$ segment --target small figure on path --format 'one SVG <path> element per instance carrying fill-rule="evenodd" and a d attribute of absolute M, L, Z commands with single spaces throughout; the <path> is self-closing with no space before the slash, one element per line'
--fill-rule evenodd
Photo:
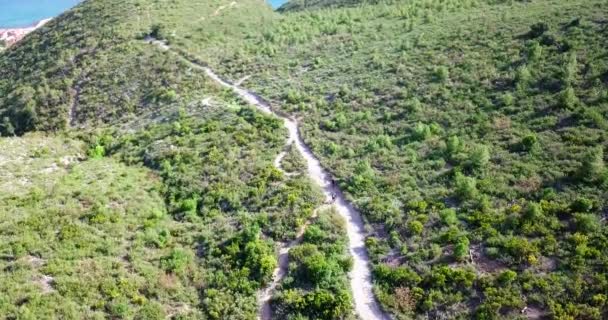
<path fill-rule="evenodd" d="M 331 196 L 331 203 L 334 203 L 337 197 L 336 193 L 332 193 Z"/>

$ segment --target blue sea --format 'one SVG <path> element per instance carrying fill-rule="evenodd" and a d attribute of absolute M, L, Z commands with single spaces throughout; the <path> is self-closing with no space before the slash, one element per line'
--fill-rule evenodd
<path fill-rule="evenodd" d="M 0 0 L 0 28 L 25 27 L 33 24 L 43 19 L 56 16 L 58 15 L 82 1 L 83 0 Z"/>
<path fill-rule="evenodd" d="M 56 16 L 79 3 L 83 0 L 0 0 L 0 28 L 27 27 L 43 19 Z M 273 8 L 277 8 L 288 0 L 267 0 Z"/>
<path fill-rule="evenodd" d="M 270 5 L 275 9 L 279 8 L 280 6 L 287 2 L 287 0 L 267 0 Z"/>

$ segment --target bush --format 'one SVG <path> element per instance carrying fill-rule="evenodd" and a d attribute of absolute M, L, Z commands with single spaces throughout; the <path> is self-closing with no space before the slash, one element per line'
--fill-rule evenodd
<path fill-rule="evenodd" d="M 464 237 L 462 237 L 455 246 L 454 249 L 454 258 L 458 261 L 465 261 L 466 259 L 469 255 L 469 242 L 468 238 Z"/>
<path fill-rule="evenodd" d="M 592 233 L 597 231 L 601 228 L 601 223 L 599 219 L 596 215 L 587 213 L 578 213 L 574 215 L 574 219 L 577 231 L 585 233 Z"/>
<path fill-rule="evenodd" d="M 151 27 L 150 36 L 152 37 L 159 40 L 166 40 L 168 35 L 166 31 L 166 27 L 164 25 L 160 24 L 155 24 Z"/>
<path fill-rule="evenodd" d="M 578 99 L 573 88 L 569 86 L 561 92 L 560 96 L 560 100 L 561 106 L 566 108 L 569 109 L 573 109 L 576 105 L 578 101 Z"/>
<path fill-rule="evenodd" d="M 530 30 L 528 33 L 529 37 L 536 38 L 541 36 L 550 29 L 547 23 L 543 22 L 539 22 L 534 24 L 530 26 Z"/>
<path fill-rule="evenodd" d="M 9 117 L 3 117 L 2 125 L 1 123 L 0 126 L 0 136 L 14 136 L 15 134 L 15 129 Z"/>
<path fill-rule="evenodd" d="M 420 222 L 415 220 L 408 222 L 408 231 L 409 231 L 411 235 L 421 235 L 424 229 L 424 225 Z"/>
<path fill-rule="evenodd" d="M 530 46 L 528 50 L 528 59 L 531 61 L 537 61 L 541 58 L 543 51 L 543 49 L 541 45 L 537 42 L 533 42 Z"/>
<path fill-rule="evenodd" d="M 600 145 L 599 147 L 592 148 L 585 153 L 580 169 L 578 174 L 580 179 L 585 182 L 593 182 L 601 180 L 604 174 L 605 168 L 603 157 L 604 156 L 603 149 Z"/>
<path fill-rule="evenodd" d="M 178 273 L 182 272 L 186 268 L 190 261 L 190 257 L 188 253 L 182 249 L 173 249 L 170 254 L 162 258 L 160 262 L 162 267 L 165 271 L 174 273 Z"/>
<path fill-rule="evenodd" d="M 520 144 L 522 152 L 523 151 L 531 151 L 537 144 L 537 139 L 536 135 L 532 134 L 526 136 L 521 140 Z"/>
<path fill-rule="evenodd" d="M 88 151 L 88 154 L 89 158 L 94 159 L 99 159 L 104 157 L 106 153 L 105 148 L 101 145 L 98 144 L 96 145 Z"/>
<path fill-rule="evenodd" d="M 522 90 L 526 89 L 528 85 L 531 80 L 532 76 L 529 70 L 526 66 L 523 66 L 517 69 L 516 78 L 518 89 Z"/>
<path fill-rule="evenodd" d="M 469 200 L 476 199 L 478 196 L 477 183 L 474 177 L 466 177 L 461 173 L 457 173 L 454 178 L 455 184 L 456 194 L 460 200 Z"/>
<path fill-rule="evenodd" d="M 419 141 L 423 141 L 427 139 L 432 136 L 432 133 L 431 128 L 429 125 L 419 122 L 415 125 L 413 132 L 413 138 Z"/>
<path fill-rule="evenodd" d="M 456 211 L 453 209 L 445 209 L 441 211 L 440 211 L 439 215 L 441 220 L 443 224 L 448 226 L 456 224 L 458 221 L 457 214 L 456 216 Z"/>
<path fill-rule="evenodd" d="M 438 82 L 444 83 L 448 81 L 449 77 L 449 70 L 444 66 L 440 66 L 435 69 L 435 76 Z"/>
<path fill-rule="evenodd" d="M 501 284 L 506 285 L 510 284 L 515 280 L 517 279 L 517 273 L 511 270 L 507 270 L 503 272 L 498 276 L 498 280 Z"/>
<path fill-rule="evenodd" d="M 490 160 L 490 151 L 488 147 L 484 145 L 477 145 L 473 150 L 469 158 L 469 162 L 472 167 L 477 168 L 482 168 L 486 166 L 489 162 Z"/>
<path fill-rule="evenodd" d="M 575 212 L 579 212 L 584 213 L 590 212 L 593 209 L 594 205 L 593 201 L 589 199 L 582 197 L 577 199 L 570 205 L 570 209 Z"/>
<path fill-rule="evenodd" d="M 150 302 L 145 304 L 137 313 L 134 318 L 136 320 L 159 320 L 166 319 L 166 314 L 163 308 L 160 304 L 154 302 Z"/>

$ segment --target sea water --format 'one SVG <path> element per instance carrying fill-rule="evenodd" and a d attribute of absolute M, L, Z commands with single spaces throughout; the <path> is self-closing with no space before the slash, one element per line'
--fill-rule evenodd
<path fill-rule="evenodd" d="M 82 1 L 83 0 L 0 0 L 0 28 L 9 28 L 24 27 L 32 25 L 41 20 L 47 18 L 54 17 L 58 15 Z"/>
<path fill-rule="evenodd" d="M 270 5 L 275 9 L 279 8 L 282 5 L 288 1 L 286 0 L 267 0 Z"/>
<path fill-rule="evenodd" d="M 43 19 L 54 17 L 74 6 L 84 0 L 0 0 L 0 28 L 13 28 L 30 26 Z M 288 0 L 267 0 L 272 7 L 276 9 Z"/>

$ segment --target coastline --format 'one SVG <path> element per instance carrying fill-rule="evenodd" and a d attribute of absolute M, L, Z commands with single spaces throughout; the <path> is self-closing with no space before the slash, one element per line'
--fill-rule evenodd
<path fill-rule="evenodd" d="M 0 28 L 0 41 L 3 41 L 7 47 L 13 45 L 19 41 L 28 34 L 33 31 L 41 27 L 50 21 L 53 18 L 49 18 L 38 21 L 29 26 L 17 28 Z"/>

